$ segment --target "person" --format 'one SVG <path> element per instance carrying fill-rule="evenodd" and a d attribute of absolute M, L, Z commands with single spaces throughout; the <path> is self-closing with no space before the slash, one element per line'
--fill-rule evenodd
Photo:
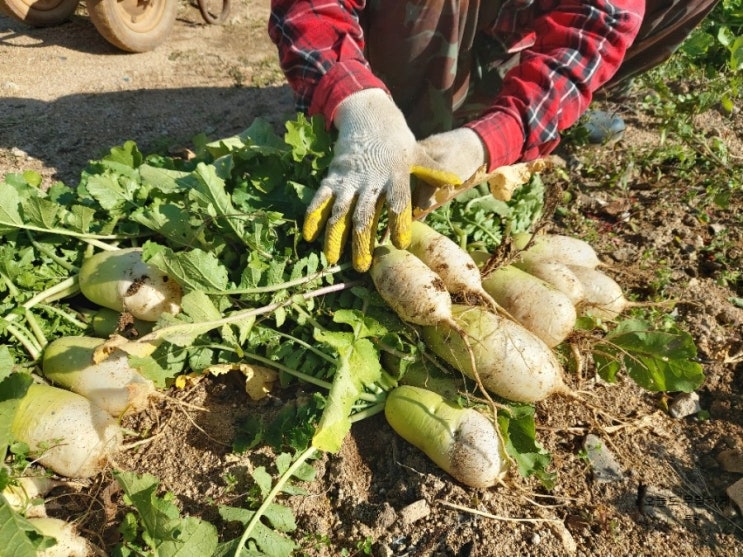
<path fill-rule="evenodd" d="M 386 204 L 390 240 L 401 249 L 409 243 L 412 214 L 411 171 L 436 187 L 440 181 L 462 182 L 485 164 L 488 170 L 548 155 L 558 146 L 561 132 L 580 120 L 597 90 L 610 88 L 666 60 L 700 21 L 712 10 L 718 0 L 494 0 L 272 0 L 267 32 L 278 50 L 281 67 L 295 96 L 297 111 L 323 116 L 338 131 L 331 164 L 307 210 L 302 235 L 313 242 L 325 228 L 323 250 L 330 264 L 338 262 L 350 234 L 353 267 L 363 273 L 371 264 L 379 213 Z"/>

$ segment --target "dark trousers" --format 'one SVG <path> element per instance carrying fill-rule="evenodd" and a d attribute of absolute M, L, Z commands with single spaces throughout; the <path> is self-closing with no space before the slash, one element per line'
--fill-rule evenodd
<path fill-rule="evenodd" d="M 369 0 L 361 20 L 367 43 L 367 57 L 374 71 L 388 86 L 396 103 L 405 114 L 412 130 L 419 137 L 450 129 L 476 117 L 498 90 L 499 71 L 488 72 L 488 68 L 498 67 L 498 41 L 486 38 L 482 31 L 495 17 L 502 2 L 495 0 Z M 646 14 L 639 33 L 614 77 L 602 87 L 606 90 L 665 61 L 720 0 L 648 0 L 646 4 Z"/>

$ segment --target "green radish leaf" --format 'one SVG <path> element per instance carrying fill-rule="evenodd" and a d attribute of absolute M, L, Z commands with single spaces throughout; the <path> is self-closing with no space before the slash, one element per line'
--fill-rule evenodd
<path fill-rule="evenodd" d="M 66 216 L 65 221 L 67 225 L 75 231 L 83 233 L 89 232 L 95 217 L 95 210 L 92 208 L 77 204 L 72 206 Z"/>
<path fill-rule="evenodd" d="M 0 494 L 0 537 L 3 546 L 1 554 L 16 557 L 36 557 L 41 550 L 51 547 L 55 544 L 55 540 L 39 533 L 29 521 L 14 510 L 7 501 L 4 495 Z"/>
<path fill-rule="evenodd" d="M 352 325 L 354 333 L 315 330 L 315 339 L 334 348 L 338 355 L 338 365 L 325 408 L 313 440 L 313 446 L 324 451 L 337 452 L 340 448 L 343 440 L 351 427 L 351 408 L 366 386 L 370 386 L 382 377 L 382 371 L 379 352 L 376 347 L 367 337 L 377 333 L 387 332 L 379 324 L 375 324 L 359 312 L 341 310 L 336 313 L 335 321 Z"/>
<path fill-rule="evenodd" d="M 534 476 L 539 479 L 546 489 L 551 489 L 555 484 L 555 475 L 547 471 L 551 458 L 550 454 L 536 441 L 535 407 L 531 405 L 510 403 L 508 411 L 498 411 L 498 425 L 503 438 L 507 454 L 515 461 L 520 474 L 525 477 Z"/>
<path fill-rule="evenodd" d="M 260 491 L 261 499 L 265 499 L 268 495 L 271 489 L 272 485 L 272 479 L 271 475 L 267 472 L 264 466 L 259 466 L 251 474 L 256 484 Z"/>
<path fill-rule="evenodd" d="M 236 553 L 240 540 L 233 540 L 220 546 L 214 556 L 231 555 L 249 556 L 284 557 L 294 554 L 298 546 L 282 533 L 259 521 L 252 529 L 250 540 L 240 553 Z M 222 519 L 229 522 L 239 522 L 246 526 L 256 512 L 240 508 L 222 506 L 218 509 Z M 279 505 L 270 505 L 265 514 L 266 518 L 272 509 Z M 274 513 L 274 518 L 278 513 Z"/>
<path fill-rule="evenodd" d="M 4 462 L 7 452 L 7 448 L 13 442 L 13 437 L 11 431 L 19 402 L 24 395 L 33 381 L 31 375 L 26 373 L 12 373 L 7 377 L 0 381 L 0 456 Z"/>
<path fill-rule="evenodd" d="M 168 381 L 182 373 L 187 362 L 189 351 L 175 345 L 167 344 L 163 344 L 150 356 L 139 357 L 130 355 L 128 358 L 129 365 L 137 370 L 144 376 L 153 381 L 157 388 L 164 388 L 168 386 Z M 203 371 L 195 368 L 191 371 Z"/>
<path fill-rule="evenodd" d="M 44 229 L 53 229 L 56 225 L 58 221 L 58 215 L 60 212 L 60 206 L 56 203 L 44 198 L 36 197 L 28 200 L 23 206 L 23 213 L 24 221 Z"/>
<path fill-rule="evenodd" d="M 141 224 L 154 232 L 160 234 L 168 241 L 173 242 L 176 246 L 189 247 L 198 234 L 198 228 L 192 228 L 190 223 L 189 216 L 179 205 L 172 203 L 163 203 L 142 208 L 132 213 L 130 219 Z"/>
<path fill-rule="evenodd" d="M 110 174 L 91 175 L 86 184 L 86 190 L 100 205 L 103 209 L 112 211 L 122 209 L 133 201 L 132 191 L 121 184 L 117 176 Z"/>
<path fill-rule="evenodd" d="M 0 233 L 6 233 L 18 228 L 22 228 L 25 224 L 19 212 L 20 196 L 16 189 L 6 182 L 0 182 Z"/>
<path fill-rule="evenodd" d="M 332 136 L 326 131 L 324 119 L 319 117 L 308 119 L 300 113 L 297 119 L 286 123 L 287 131 L 283 140 L 292 148 L 292 156 L 295 161 L 302 161 L 309 157 L 313 161 L 316 169 L 321 170 L 328 166 L 330 160 L 329 153 L 331 152 Z"/>
<path fill-rule="evenodd" d="M 246 239 L 245 216 L 235 209 L 231 199 L 226 191 L 224 177 L 229 171 L 226 156 L 219 159 L 221 166 L 199 163 L 193 176 L 196 178 L 195 186 L 190 192 L 197 202 L 207 208 L 218 227 L 229 227 L 237 238 L 243 242 L 246 246 L 250 247 L 250 242 Z"/>
<path fill-rule="evenodd" d="M 9 377 L 12 372 L 15 362 L 14 358 L 10 351 L 9 347 L 5 345 L 0 345 L 0 388 L 2 385 L 2 381 Z"/>
<path fill-rule="evenodd" d="M 118 164 L 127 169 L 133 169 L 137 168 L 143 163 L 144 157 L 134 141 L 128 140 L 123 145 L 114 147 L 109 150 L 109 154 L 105 156 L 103 160 Z"/>
<path fill-rule="evenodd" d="M 598 374 L 607 382 L 615 382 L 618 373 L 623 370 L 640 386 L 651 391 L 672 391 L 691 392 L 701 386 L 705 378 L 702 365 L 695 361 L 697 350 L 692 338 L 688 333 L 676 329 L 666 330 L 652 330 L 647 322 L 637 319 L 630 319 L 620 322 L 592 351 Z"/>
<path fill-rule="evenodd" d="M 228 271 L 214 254 L 200 249 L 195 249 L 187 251 L 175 252 L 171 249 L 148 241 L 143 248 L 143 261 L 153 264 L 172 278 L 186 290 L 205 290 L 216 293 L 224 291 L 228 288 Z"/>
<path fill-rule="evenodd" d="M 149 164 L 142 164 L 138 169 L 141 180 L 154 187 L 161 192 L 175 194 L 182 193 L 185 187 L 180 184 L 181 180 L 188 176 L 188 172 L 157 167 Z"/>
<path fill-rule="evenodd" d="M 170 492 L 161 497 L 157 495 L 159 480 L 153 476 L 146 474 L 139 476 L 133 473 L 122 471 L 117 471 L 112 474 L 124 491 L 126 498 L 136 510 L 142 530 L 142 539 L 159 557 L 200 557 L 213 554 L 218 544 L 217 529 L 209 523 L 195 517 L 181 517 L 178 509 L 172 502 L 174 498 Z"/>

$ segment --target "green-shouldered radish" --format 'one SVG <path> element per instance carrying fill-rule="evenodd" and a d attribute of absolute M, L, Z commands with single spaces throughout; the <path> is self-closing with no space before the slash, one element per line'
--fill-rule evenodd
<path fill-rule="evenodd" d="M 118 417 L 127 412 L 134 413 L 141 411 L 156 393 L 154 384 L 129 365 L 127 354 L 121 350 L 115 350 L 103 361 L 96 363 L 93 357 L 96 351 L 105 341 L 99 338 L 83 336 L 64 336 L 51 341 L 44 350 L 42 361 L 42 373 L 53 383 L 84 396 L 97 406 Z"/>
<path fill-rule="evenodd" d="M 563 264 L 594 268 L 602 264 L 597 254 L 591 245 L 585 241 L 578 238 L 556 234 L 547 234 L 533 235 L 529 233 L 520 233 L 512 235 L 512 241 L 517 248 L 523 250 L 518 256 L 518 261 L 528 262 L 532 261 L 555 261 Z"/>
<path fill-rule="evenodd" d="M 436 354 L 452 366 L 469 377 L 473 378 L 473 359 L 481 382 L 485 389 L 506 399 L 518 402 L 534 403 L 556 393 L 574 395 L 563 382 L 563 370 L 553 351 L 540 339 L 521 325 L 480 307 L 454 304 L 451 311 L 458 327 L 454 328 L 445 322 L 432 326 L 425 326 L 422 330 L 424 342 Z M 465 346 L 460 330 L 464 330 L 468 342 Z"/>
<path fill-rule="evenodd" d="M 465 391 L 465 383 L 462 376 L 452 374 L 449 370 L 444 368 L 440 363 L 435 365 L 428 358 L 420 357 L 401 366 L 401 358 L 384 351 L 381 355 L 382 367 L 394 377 L 399 377 L 398 384 L 424 388 L 435 392 L 448 399 L 454 399 L 461 393 Z"/>
<path fill-rule="evenodd" d="M 496 484 L 507 472 L 509 461 L 506 455 L 499 435 L 493 423 L 476 409 L 458 407 L 433 391 L 413 386 L 400 386 L 389 392 L 385 405 L 385 416 L 391 427 L 404 439 L 421 450 L 437 465 L 461 483 L 472 487 L 483 488 Z"/>
<path fill-rule="evenodd" d="M 162 313 L 178 314 L 183 290 L 177 282 L 151 264 L 145 263 L 142 259 L 142 250 L 138 248 L 126 248 L 121 250 L 99 252 L 85 259 L 80 267 L 79 282 L 81 291 L 85 297 L 98 305 L 119 311 L 126 311 L 136 318 L 148 321 L 157 321 Z"/>
<path fill-rule="evenodd" d="M 78 533 L 77 529 L 74 524 L 58 518 L 46 517 L 41 517 L 37 518 L 30 518 L 29 521 L 35 528 L 45 536 L 53 537 L 57 544 L 39 551 L 36 553 L 37 557 L 89 557 L 94 555 L 93 549 L 90 543 Z"/>
<path fill-rule="evenodd" d="M 33 383 L 19 402 L 10 427 L 13 438 L 28 445 L 40 464 L 63 476 L 74 478 L 85 478 L 93 476 L 100 472 L 122 443 L 122 432 L 117 422 L 109 413 L 93 404 L 82 395 L 57 387 Z"/>
<path fill-rule="evenodd" d="M 114 334 L 118 334 L 128 338 L 135 339 L 151 332 L 154 326 L 154 322 L 134 318 L 131 314 L 114 310 L 106 307 L 100 307 L 93 315 L 91 321 L 92 334 L 97 337 L 106 338 Z"/>
<path fill-rule="evenodd" d="M 470 304 L 485 303 L 495 311 L 500 310 L 497 303 L 483 287 L 481 280 L 480 269 L 470 254 L 460 248 L 454 241 L 420 221 L 413 221 L 411 228 L 411 243 L 406 249 L 422 261 L 442 279 L 448 291 L 464 303 Z"/>
<path fill-rule="evenodd" d="M 568 297 L 573 305 L 577 305 L 585 298 L 585 289 L 583 285 L 580 281 L 567 265 L 556 261 L 536 260 L 530 260 L 514 262 L 515 266 L 536 277 L 550 284 Z"/>
<path fill-rule="evenodd" d="M 612 278 L 601 270 L 575 266 L 570 266 L 570 270 L 575 274 L 582 284 L 586 293 L 583 300 L 578 306 L 578 312 L 583 315 L 587 314 L 595 318 L 607 321 L 615 320 L 627 307 L 640 304 L 635 304 L 627 300 L 620 285 Z"/>
<path fill-rule="evenodd" d="M 514 319 L 539 338 L 549 347 L 556 346 L 565 340 L 574 329 L 577 317 L 576 309 L 570 299 L 564 294 L 546 282 L 512 265 L 508 265 L 497 268 L 483 279 L 483 287 Z"/>

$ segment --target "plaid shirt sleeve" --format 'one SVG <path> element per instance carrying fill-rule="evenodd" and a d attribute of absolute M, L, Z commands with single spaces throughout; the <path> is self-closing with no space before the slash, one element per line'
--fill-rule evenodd
<path fill-rule="evenodd" d="M 358 14 L 365 4 L 364 0 L 272 0 L 268 29 L 270 38 L 278 47 L 280 63 L 290 85 L 294 91 L 297 110 L 313 115 L 322 113 L 329 124 L 339 103 L 353 92 L 368 88 L 381 88 L 389 92 L 383 82 L 374 75 L 364 55 L 364 38 L 359 21 Z"/>
<path fill-rule="evenodd" d="M 573 1 L 543 2 L 555 5 L 532 20 L 533 44 L 521 52 L 520 62 L 505 74 L 502 87 L 483 116 L 465 126 L 475 130 L 483 140 L 490 158 L 490 169 L 549 154 L 559 144 L 559 132 L 574 124 L 587 109 L 593 93 L 617 71 L 627 50 L 637 34 L 644 14 L 645 2 L 637 0 L 577 0 Z M 518 29 L 519 13 L 511 18 L 499 18 L 493 35 L 513 33 Z"/>
<path fill-rule="evenodd" d="M 521 51 L 519 63 L 505 74 L 501 90 L 494 93 L 492 102 L 482 117 L 466 125 L 478 133 L 486 145 L 491 168 L 546 155 L 559 144 L 559 132 L 576 122 L 587 108 L 594 92 L 616 72 L 639 29 L 646 3 L 641 0 L 505 0 L 502 6 L 501 13 L 490 32 L 494 37 L 507 37 L 512 45 L 522 29 L 527 29 L 531 38 L 528 47 Z M 383 82 L 374 75 L 364 55 L 364 39 L 358 16 L 366 3 L 362 0 L 272 0 L 268 34 L 278 48 L 282 68 L 295 94 L 297 109 L 312 114 L 322 114 L 330 124 L 338 104 L 351 93 L 374 86 L 388 91 Z"/>

